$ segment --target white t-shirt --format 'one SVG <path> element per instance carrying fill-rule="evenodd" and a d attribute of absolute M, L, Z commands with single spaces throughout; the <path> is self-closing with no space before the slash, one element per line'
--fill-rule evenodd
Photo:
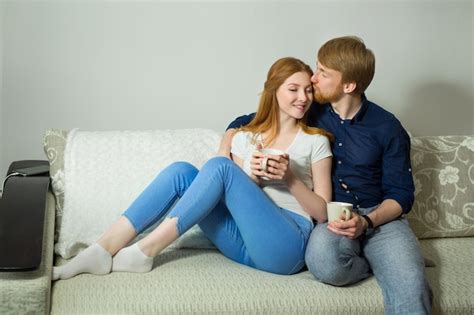
<path fill-rule="evenodd" d="M 289 155 L 290 161 L 290 169 L 308 188 L 313 189 L 312 171 L 311 168 L 312 164 L 322 159 L 332 156 L 329 140 L 324 136 L 318 134 L 314 135 L 307 134 L 300 127 L 293 141 L 285 151 Z M 263 191 L 280 207 L 296 213 L 310 219 L 309 214 L 305 212 L 294 196 L 289 191 L 285 181 L 281 180 L 262 180 L 261 182 Z M 250 132 L 239 131 L 233 137 L 231 149 L 231 153 L 243 160 L 243 170 L 250 175 L 250 160 L 254 151 L 256 151 L 256 145 L 252 143 L 252 138 L 253 134 Z"/>

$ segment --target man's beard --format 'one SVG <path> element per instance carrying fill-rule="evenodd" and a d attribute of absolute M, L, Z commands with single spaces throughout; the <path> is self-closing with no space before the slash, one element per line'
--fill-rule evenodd
<path fill-rule="evenodd" d="M 314 99 L 320 104 L 330 103 L 334 103 L 340 100 L 344 93 L 343 92 L 342 86 L 338 86 L 337 88 L 330 92 L 322 95 L 321 91 L 316 88 L 315 87 L 314 94 Z"/>

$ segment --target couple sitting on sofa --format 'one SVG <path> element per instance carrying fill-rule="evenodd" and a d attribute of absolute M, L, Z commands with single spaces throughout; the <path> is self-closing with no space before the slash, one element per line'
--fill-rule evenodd
<path fill-rule="evenodd" d="M 426 314 L 431 312 L 432 293 L 424 273 L 424 263 L 416 238 L 402 215 L 411 209 L 414 191 L 410 163 L 410 142 L 406 131 L 394 116 L 365 98 L 364 92 L 374 76 L 375 56 L 358 37 L 342 37 L 330 40 L 319 49 L 316 73 L 296 58 L 284 58 L 275 62 L 269 70 L 257 113 L 237 118 L 229 127 L 222 140 L 219 154 L 227 157 L 213 157 L 199 170 L 185 162 L 175 162 L 160 173 L 98 241 L 83 251 L 67 264 L 53 269 L 53 279 L 67 279 L 81 273 L 106 274 L 112 271 L 146 272 L 151 270 L 154 257 L 195 224 L 199 225 L 205 234 L 225 256 L 235 261 L 257 269 L 280 274 L 294 274 L 306 265 L 319 281 L 339 286 L 354 283 L 374 274 L 383 291 L 385 311 L 391 314 L 409 313 Z M 353 204 L 355 213 L 350 220 L 327 222 L 326 203 L 332 199 Z M 161 224 L 147 236 L 131 246 L 125 246 L 143 231 L 166 215 Z M 261 149 L 267 147 L 282 150 L 282 155 L 263 154 Z M 313 95 L 318 103 L 312 105 Z M 312 219 L 318 221 L 315 228 Z M 176 205 L 168 212 L 178 198 Z"/>

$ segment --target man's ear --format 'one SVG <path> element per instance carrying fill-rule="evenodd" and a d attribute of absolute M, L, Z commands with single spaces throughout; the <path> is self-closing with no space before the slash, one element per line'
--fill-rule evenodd
<path fill-rule="evenodd" d="M 355 91 L 356 87 L 356 82 L 351 82 L 347 83 L 344 83 L 343 86 L 344 93 L 349 94 Z"/>

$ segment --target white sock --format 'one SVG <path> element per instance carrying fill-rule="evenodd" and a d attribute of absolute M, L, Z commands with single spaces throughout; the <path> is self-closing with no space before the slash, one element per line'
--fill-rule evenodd
<path fill-rule="evenodd" d="M 148 272 L 152 269 L 153 263 L 154 258 L 148 256 L 144 254 L 138 246 L 138 242 L 128 247 L 121 249 L 113 258 L 112 271 L 138 272 Z"/>
<path fill-rule="evenodd" d="M 62 266 L 53 268 L 53 280 L 64 279 L 68 279 L 80 273 L 88 273 L 101 275 L 110 273 L 112 264 L 112 255 L 96 242 L 81 252 L 69 262 Z"/>

